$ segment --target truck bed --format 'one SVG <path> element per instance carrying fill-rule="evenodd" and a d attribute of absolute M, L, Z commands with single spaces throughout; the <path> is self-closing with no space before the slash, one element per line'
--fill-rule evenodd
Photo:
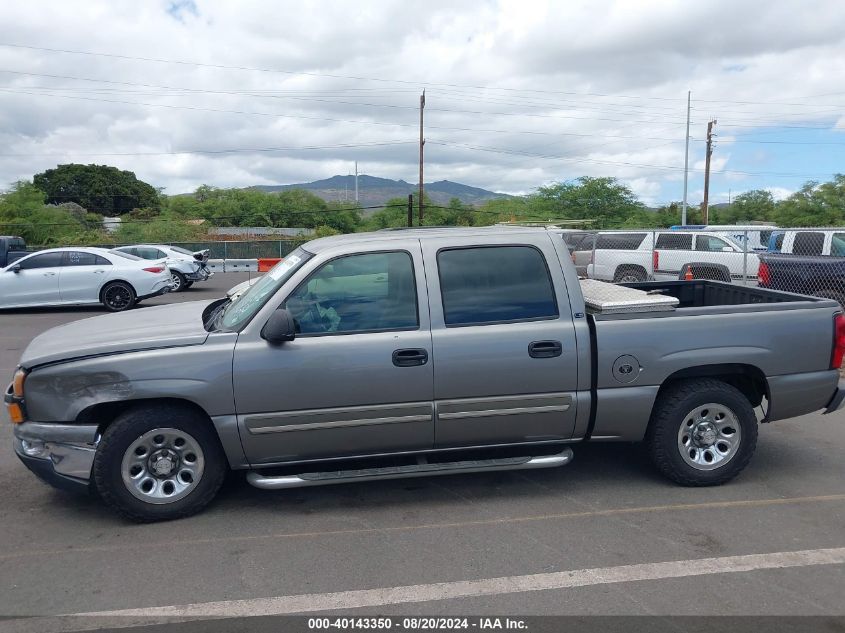
<path fill-rule="evenodd" d="M 835 389 L 839 376 L 838 371 L 828 367 L 834 331 L 834 316 L 843 309 L 833 300 L 706 280 L 647 282 L 628 284 L 632 288 L 677 299 L 677 308 L 670 310 L 603 314 L 587 310 L 587 322 L 593 343 L 591 348 L 593 394 L 596 402 L 595 421 L 590 435 L 593 439 L 639 441 L 642 437 L 661 385 L 686 373 L 690 367 L 697 368 L 696 376 L 718 375 L 727 368 L 744 372 L 744 379 L 767 385 L 758 395 L 767 399 L 766 420 L 775 420 L 797 416 L 822 407 Z"/>
<path fill-rule="evenodd" d="M 753 312 L 767 304 L 779 304 L 777 309 L 786 308 L 783 304 L 794 303 L 806 308 L 808 304 L 827 300 L 819 298 L 760 288 L 707 280 L 679 280 L 660 282 L 643 282 L 624 285 L 629 287 L 678 299 L 677 309 L 682 310 L 688 308 L 712 308 L 730 306 L 754 306 Z"/>

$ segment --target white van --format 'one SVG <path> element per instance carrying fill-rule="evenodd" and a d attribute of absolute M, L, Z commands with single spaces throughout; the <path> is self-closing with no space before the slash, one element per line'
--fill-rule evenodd
<path fill-rule="evenodd" d="M 773 232 L 779 228 L 775 225 L 761 225 L 698 225 L 676 226 L 670 227 L 670 230 L 699 230 L 727 237 L 741 246 L 743 246 L 746 239 L 748 240 L 748 248 L 751 250 L 767 250 L 769 245 L 769 241 Z"/>
<path fill-rule="evenodd" d="M 769 248 L 770 252 L 777 252 L 795 254 L 807 256 L 845 256 L 845 229 L 809 229 L 807 230 L 786 230 L 774 231 L 770 239 Z"/>
<path fill-rule="evenodd" d="M 684 264 L 696 262 L 718 263 L 727 266 L 732 279 L 741 279 L 745 276 L 750 280 L 756 280 L 760 259 L 752 252 L 745 253 L 743 247 L 727 237 L 714 232 L 697 230 L 683 231 L 669 229 L 660 231 L 598 231 L 595 238 L 595 248 L 591 248 L 593 240 L 586 241 L 590 248 L 579 246 L 579 250 L 573 252 L 572 257 L 579 274 L 590 278 L 619 283 L 627 283 L 655 279 L 660 280 L 677 279 Z"/>

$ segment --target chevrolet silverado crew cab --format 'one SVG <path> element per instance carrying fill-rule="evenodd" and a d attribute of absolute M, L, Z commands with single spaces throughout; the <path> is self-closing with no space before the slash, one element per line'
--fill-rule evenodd
<path fill-rule="evenodd" d="M 127 518 L 142 521 L 183 517 L 211 502 L 229 470 L 245 470 L 251 485 L 272 489 L 427 475 L 552 467 L 570 462 L 573 445 L 589 441 L 644 442 L 657 470 L 683 486 L 724 484 L 745 468 L 755 449 L 759 424 L 841 406 L 845 391 L 837 385 L 845 342 L 845 318 L 837 301 L 707 281 L 646 282 L 625 287 L 578 278 L 563 240 L 552 229 L 495 228 L 409 229 L 322 238 L 298 248 L 235 300 L 194 301 L 81 320 L 44 332 L 26 348 L 5 398 L 13 424 L 15 451 L 32 471 L 57 487 L 90 489 Z"/>

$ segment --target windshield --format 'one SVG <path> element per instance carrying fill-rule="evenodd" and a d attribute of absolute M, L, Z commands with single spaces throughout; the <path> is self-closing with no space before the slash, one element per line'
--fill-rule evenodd
<path fill-rule="evenodd" d="M 297 248 L 269 271 L 269 272 L 226 307 L 221 316 L 220 325 L 227 330 L 238 330 L 251 319 L 304 262 L 310 259 L 313 255 L 301 248 Z"/>

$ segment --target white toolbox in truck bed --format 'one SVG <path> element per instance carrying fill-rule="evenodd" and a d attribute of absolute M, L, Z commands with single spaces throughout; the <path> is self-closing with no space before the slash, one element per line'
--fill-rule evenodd
<path fill-rule="evenodd" d="M 591 279 L 581 279 L 580 283 L 586 306 L 590 312 L 604 314 L 639 312 L 671 311 L 675 309 L 679 303 L 678 298 L 657 294 L 651 294 L 645 291 Z"/>

